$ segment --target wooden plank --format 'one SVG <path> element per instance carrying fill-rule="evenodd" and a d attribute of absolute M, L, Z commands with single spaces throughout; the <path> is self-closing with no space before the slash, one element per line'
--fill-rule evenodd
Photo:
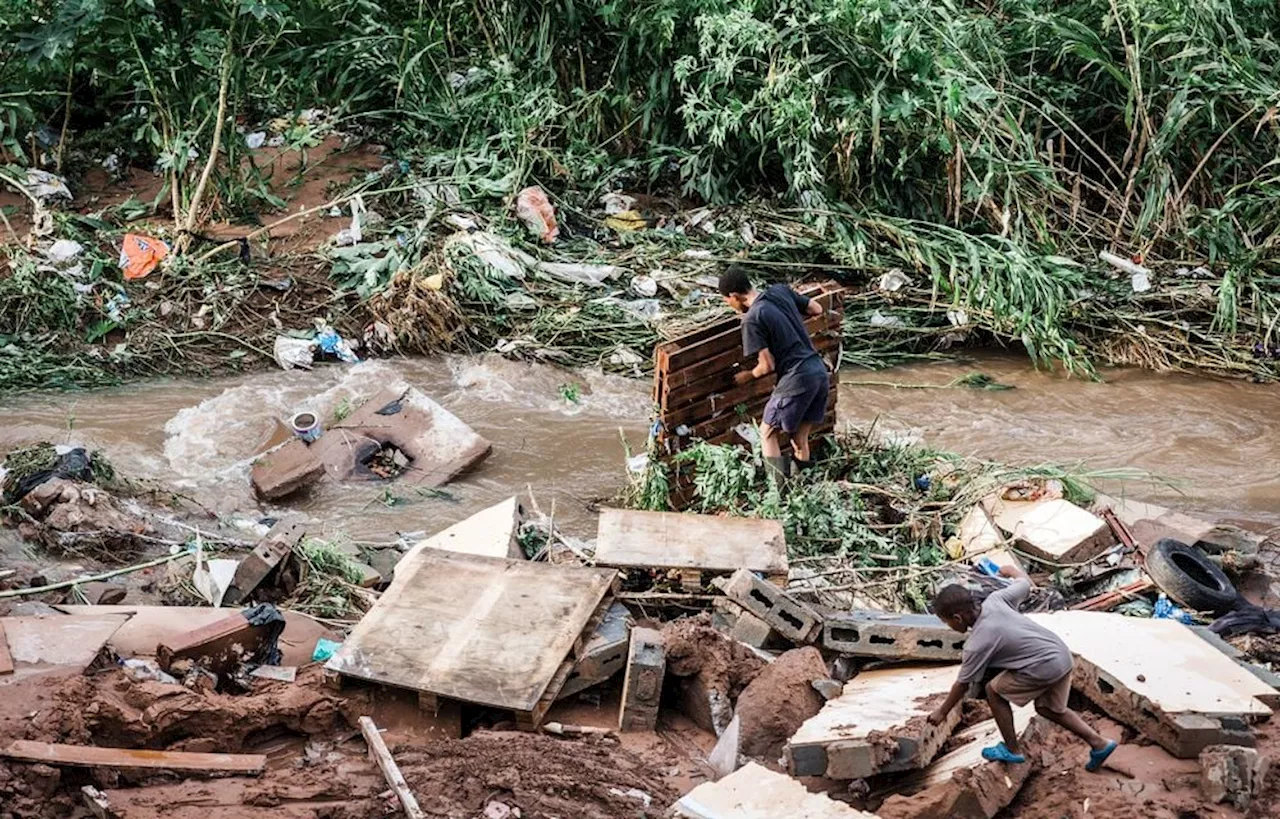
<path fill-rule="evenodd" d="M 609 509 L 602 509 L 600 515 L 595 560 L 601 566 L 690 569 L 729 573 L 741 568 L 764 572 L 785 572 L 788 568 L 785 537 L 780 521 L 701 515 Z"/>
<path fill-rule="evenodd" d="M 858 810 L 819 793 L 811 793 L 799 781 L 752 762 L 716 782 L 703 783 L 679 800 L 673 807 L 674 814 L 689 819 L 778 819 L 785 816 L 794 819 L 878 819 L 875 815 Z"/>
<path fill-rule="evenodd" d="M 739 351 L 734 350 L 731 354 L 722 354 L 688 368 L 676 374 L 677 379 L 692 372 L 705 371 L 682 384 L 675 383 L 675 378 L 666 379 L 666 391 L 660 394 L 660 407 L 665 412 L 670 412 L 716 393 L 725 392 L 735 388 L 735 375 L 741 371 L 747 371 L 755 366 L 756 356 L 743 359 Z M 841 340 L 838 331 L 824 331 L 813 336 L 813 341 L 816 352 L 824 357 L 841 346 Z"/>
<path fill-rule="evenodd" d="M 805 722 L 788 743 L 786 752 L 789 768 L 796 776 L 824 776 L 835 779 L 859 779 L 878 773 L 915 769 L 929 763 L 960 719 L 959 709 L 953 709 L 940 726 L 928 725 L 926 718 L 956 680 L 957 666 L 935 667 L 895 667 L 863 672 L 847 683 L 841 696 L 827 702 L 819 713 Z"/>
<path fill-rule="evenodd" d="M 682 441 L 704 440 L 709 442 L 726 441 L 725 436 L 732 434 L 735 427 L 742 423 L 751 423 L 761 418 L 770 396 L 765 393 L 745 406 L 743 412 L 739 414 L 735 406 L 732 411 L 693 426 L 688 436 L 683 436 Z M 834 424 L 834 412 L 837 405 L 838 395 L 833 383 L 828 399 L 826 415 Z M 667 440 L 674 436 L 674 430 L 667 430 Z M 832 381 L 836 381 L 836 374 L 832 374 Z"/>
<path fill-rule="evenodd" d="M 718 419 L 733 418 L 736 422 L 762 411 L 769 398 L 776 383 L 776 377 L 771 374 L 763 378 L 722 393 L 715 393 L 678 409 L 665 413 L 661 416 L 663 425 L 669 431 L 674 431 L 683 425 L 695 428 L 704 423 Z M 838 372 L 833 372 L 829 374 L 830 392 L 838 392 Z M 739 407 L 743 408 L 743 412 L 739 413 Z"/>
<path fill-rule="evenodd" d="M 534 710 L 616 580 L 616 572 L 612 570 L 495 559 L 426 548 L 397 565 L 397 579 L 359 623 L 326 668 L 348 676 L 518 712 Z"/>
<path fill-rule="evenodd" d="M 16 740 L 0 752 L 0 756 L 21 761 L 41 763 L 58 766 L 172 770 L 186 772 L 227 773 L 257 775 L 265 769 L 266 756 L 258 754 L 231 754 L 176 752 L 83 746 Z"/>
<path fill-rule="evenodd" d="M 1271 717 L 1272 711 L 1263 701 L 1274 696 L 1276 691 L 1183 625 L 1169 620 L 1130 618 L 1122 615 L 1079 611 L 1029 615 L 1062 638 L 1077 660 L 1072 685 L 1117 721 L 1132 726 L 1180 758 L 1191 758 L 1211 744 L 1247 744 L 1250 740 L 1248 724 Z"/>
<path fill-rule="evenodd" d="M 388 785 L 395 794 L 409 819 L 424 819 L 425 815 L 414 797 L 397 764 L 387 748 L 376 725 L 370 717 L 362 715 L 359 719 L 360 729 L 368 747 L 370 757 L 379 767 Z"/>
<path fill-rule="evenodd" d="M 3 623 L 0 623 L 0 675 L 9 674 L 13 673 L 14 669 L 13 660 L 9 648 Z"/>

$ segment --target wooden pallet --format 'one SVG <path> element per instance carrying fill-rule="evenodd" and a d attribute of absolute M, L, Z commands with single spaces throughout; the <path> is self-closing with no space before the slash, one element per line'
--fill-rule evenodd
<path fill-rule="evenodd" d="M 734 429 L 741 424 L 758 422 L 777 380 L 773 374 L 740 387 L 733 382 L 734 373 L 756 366 L 756 357 L 742 355 L 741 318 L 734 316 L 654 347 L 655 368 L 654 401 L 659 413 L 658 442 L 661 457 L 670 464 L 670 459 L 699 440 L 717 444 L 748 444 Z M 843 290 L 836 282 L 802 285 L 798 291 L 823 305 L 825 313 L 805 320 L 816 349 L 836 370 L 842 350 Z M 688 464 L 672 473 L 670 501 L 675 509 L 686 509 L 692 499 L 692 469 Z M 814 430 L 815 440 L 834 431 L 839 378 L 833 370 L 826 422 Z"/>

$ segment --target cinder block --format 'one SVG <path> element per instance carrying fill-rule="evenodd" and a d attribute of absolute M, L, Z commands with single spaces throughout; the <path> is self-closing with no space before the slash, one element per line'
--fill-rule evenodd
<path fill-rule="evenodd" d="M 822 618 L 818 613 L 777 586 L 758 577 L 748 569 L 739 569 L 722 587 L 726 595 L 749 612 L 769 624 L 778 634 L 798 644 L 809 643 L 817 637 L 822 628 Z"/>
<path fill-rule="evenodd" d="M 632 628 L 620 713 L 619 727 L 621 731 L 653 730 L 656 725 L 664 678 L 666 661 L 663 634 L 657 630 L 645 628 Z"/>
<path fill-rule="evenodd" d="M 231 585 L 224 596 L 224 604 L 237 605 L 250 596 L 277 565 L 288 555 L 301 539 L 305 532 L 303 524 L 297 521 L 279 521 L 238 566 Z"/>
<path fill-rule="evenodd" d="M 769 650 L 784 650 L 791 647 L 791 642 L 776 632 L 768 623 L 729 598 L 716 598 L 713 602 L 712 623 L 717 630 L 735 640 L 756 649 Z"/>
<path fill-rule="evenodd" d="M 904 614 L 865 610 L 828 614 L 824 621 L 822 641 L 824 648 L 847 655 L 905 659 L 936 660 L 958 660 L 961 656 L 965 640 L 963 635 L 951 629 L 934 615 Z"/>
<path fill-rule="evenodd" d="M 590 687 L 606 681 L 626 668 L 630 635 L 633 620 L 627 608 L 619 602 L 614 602 L 584 648 L 582 656 L 575 665 L 557 699 L 564 699 Z"/>

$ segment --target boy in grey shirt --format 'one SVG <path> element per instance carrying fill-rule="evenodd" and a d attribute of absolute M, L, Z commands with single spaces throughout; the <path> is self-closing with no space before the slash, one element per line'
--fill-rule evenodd
<path fill-rule="evenodd" d="M 1017 606 L 1027 598 L 1032 587 L 1025 571 L 1006 565 L 999 573 L 1014 580 L 1005 588 L 990 595 L 979 606 L 968 587 L 951 584 L 940 591 L 935 601 L 935 613 L 955 631 L 970 633 L 964 647 L 958 678 L 944 702 L 929 717 L 930 724 L 939 725 L 960 702 L 971 685 L 985 681 L 986 698 L 1004 741 L 981 751 L 985 759 L 1010 763 L 1025 763 L 1014 728 L 1011 703 L 1021 707 L 1034 700 L 1037 713 L 1084 739 L 1091 748 L 1086 770 L 1097 771 L 1118 745 L 1102 737 L 1067 706 L 1073 667 L 1072 654 L 1057 635 L 1018 612 Z"/>

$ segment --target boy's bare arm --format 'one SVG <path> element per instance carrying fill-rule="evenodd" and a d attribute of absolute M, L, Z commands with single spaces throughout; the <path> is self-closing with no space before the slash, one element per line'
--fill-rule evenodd
<path fill-rule="evenodd" d="M 951 711 L 960 703 L 968 689 L 968 684 L 957 681 L 951 688 L 944 702 L 926 718 L 931 725 L 940 725 Z"/>
<path fill-rule="evenodd" d="M 1012 564 L 1007 564 L 999 567 L 999 575 L 1003 577 L 1014 579 L 1027 579 L 1030 583 L 1030 578 L 1026 571 L 1019 566 Z"/>

